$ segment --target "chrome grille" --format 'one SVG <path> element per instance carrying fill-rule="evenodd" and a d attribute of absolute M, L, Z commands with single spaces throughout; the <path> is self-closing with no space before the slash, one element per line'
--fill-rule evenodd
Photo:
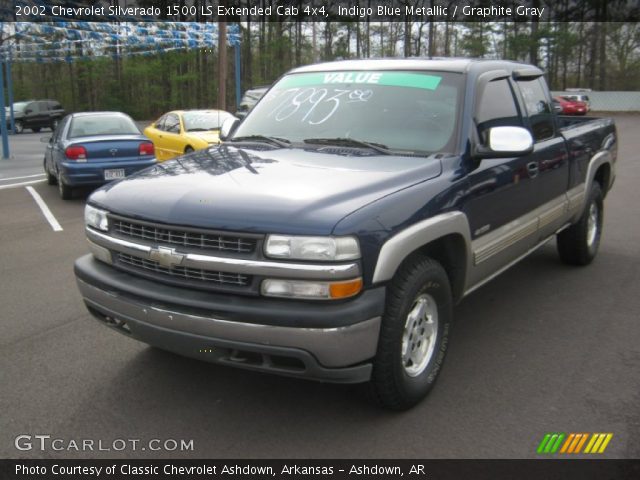
<path fill-rule="evenodd" d="M 149 241 L 155 244 L 177 245 L 193 249 L 202 249 L 245 254 L 252 253 L 255 249 L 257 242 L 255 238 L 251 238 L 202 232 L 187 231 L 172 227 L 168 228 L 130 221 L 117 218 L 112 218 L 110 222 L 112 226 L 112 230 L 121 236 Z"/>
<path fill-rule="evenodd" d="M 203 282 L 212 285 L 219 285 L 240 287 L 250 285 L 251 277 L 247 275 L 212 271 L 178 266 L 174 266 L 170 268 L 165 267 L 154 261 L 133 256 L 123 253 L 118 253 L 117 258 L 119 263 L 136 270 L 150 272 L 162 275 L 169 279 L 174 279 L 179 281 L 186 280 L 191 280 L 199 282 Z"/>

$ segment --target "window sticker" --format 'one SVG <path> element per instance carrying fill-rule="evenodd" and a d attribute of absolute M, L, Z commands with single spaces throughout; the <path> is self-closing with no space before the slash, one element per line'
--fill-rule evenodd
<path fill-rule="evenodd" d="M 319 86 L 324 85 L 328 86 L 337 84 L 342 85 L 357 85 L 361 86 L 374 85 L 379 85 L 436 90 L 442 79 L 440 76 L 406 72 L 389 72 L 385 71 L 381 72 L 371 71 L 340 71 L 336 72 L 331 72 L 296 74 L 290 75 L 284 78 L 277 84 L 276 88 L 291 88 L 309 86 Z"/>

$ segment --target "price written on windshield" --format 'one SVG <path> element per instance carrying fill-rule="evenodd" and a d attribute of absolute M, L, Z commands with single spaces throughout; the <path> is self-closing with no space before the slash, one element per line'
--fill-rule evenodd
<path fill-rule="evenodd" d="M 300 122 L 312 125 L 319 125 L 330 119 L 341 106 L 347 103 L 366 102 L 373 97 L 373 91 L 369 89 L 338 89 L 310 87 L 306 88 L 293 88 L 272 94 L 271 99 L 275 101 L 281 100 L 277 105 L 268 115 L 279 123 L 297 114 L 300 115 Z"/>

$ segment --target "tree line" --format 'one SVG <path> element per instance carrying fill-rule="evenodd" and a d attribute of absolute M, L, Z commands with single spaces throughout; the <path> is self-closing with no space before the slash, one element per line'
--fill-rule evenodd
<path fill-rule="evenodd" d="M 550 87 L 555 90 L 576 87 L 598 90 L 638 90 L 640 86 L 640 26 L 634 22 L 437 22 L 406 20 L 399 22 L 283 22 L 263 22 L 241 21 L 241 63 L 242 91 L 254 86 L 269 85 L 286 71 L 294 67 L 316 62 L 355 58 L 406 57 L 466 57 L 507 59 L 532 63 L 546 71 Z M 14 99 L 53 98 L 61 101 L 68 111 L 109 109 L 124 111 L 139 119 L 151 119 L 168 110 L 182 108 L 215 108 L 218 104 L 218 48 L 172 51 L 160 54 L 119 58 L 100 57 L 92 60 L 67 63 L 13 63 Z M 227 56 L 226 104 L 231 112 L 236 109 L 233 50 Z"/>

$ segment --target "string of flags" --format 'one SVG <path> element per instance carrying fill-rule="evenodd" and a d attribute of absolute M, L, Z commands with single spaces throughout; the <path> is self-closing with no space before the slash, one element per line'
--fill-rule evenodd
<path fill-rule="evenodd" d="M 75 21 L 53 21 L 51 22 L 17 22 L 4 25 L 4 34 L 11 38 L 0 47 L 0 59 L 16 62 L 35 62 L 39 63 L 83 61 L 101 57 L 115 58 L 136 55 L 152 55 L 177 50 L 210 49 L 217 45 L 218 37 L 218 27 L 216 23 L 185 22 L 130 22 L 114 23 Z M 241 38 L 239 25 L 235 24 L 227 26 L 227 45 L 238 46 Z"/>

